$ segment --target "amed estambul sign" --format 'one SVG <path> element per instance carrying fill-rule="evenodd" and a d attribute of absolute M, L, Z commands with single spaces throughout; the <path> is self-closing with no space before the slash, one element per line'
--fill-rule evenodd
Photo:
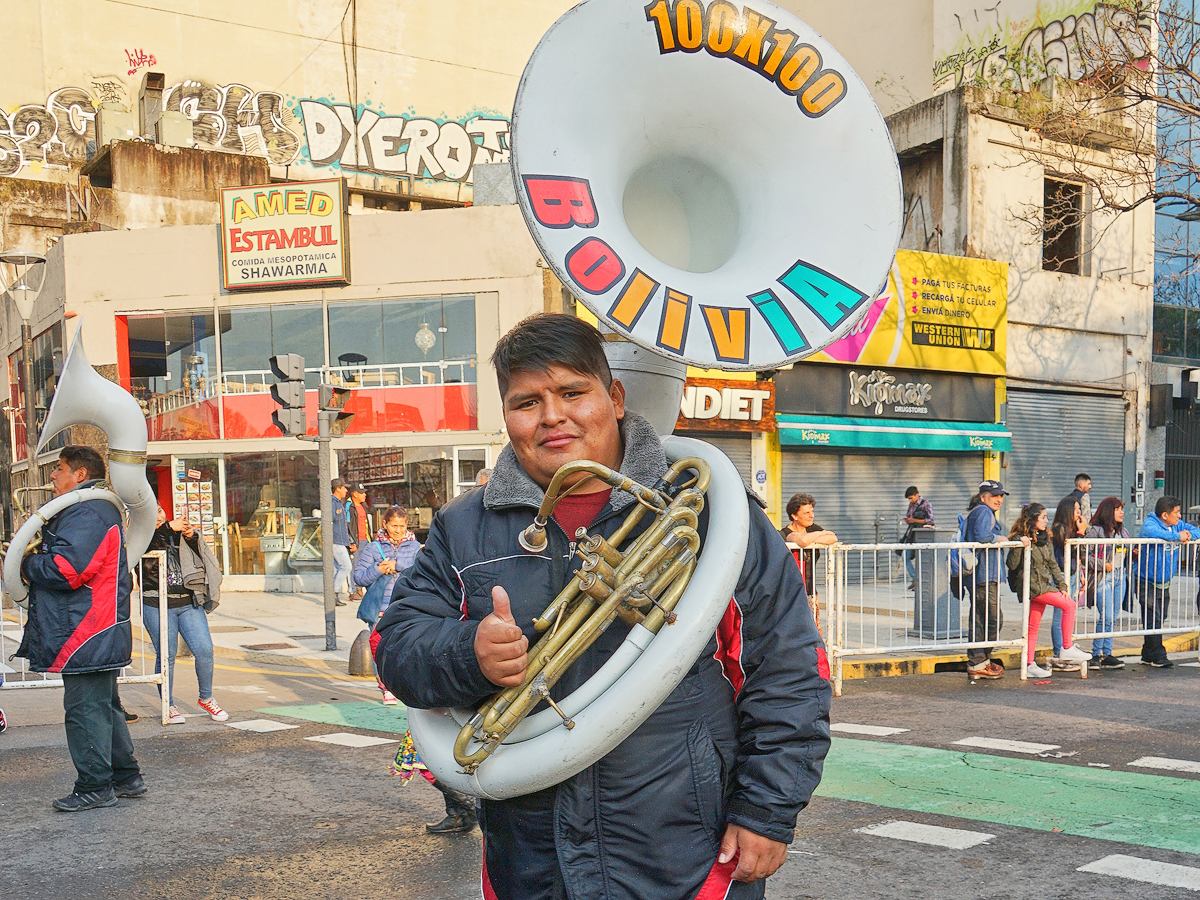
<path fill-rule="evenodd" d="M 230 291 L 349 283 L 349 257 L 345 183 L 340 179 L 221 189 L 221 242 L 223 287 Z"/>

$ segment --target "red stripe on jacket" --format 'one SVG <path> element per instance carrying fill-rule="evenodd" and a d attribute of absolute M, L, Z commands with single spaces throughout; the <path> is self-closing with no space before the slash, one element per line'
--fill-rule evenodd
<path fill-rule="evenodd" d="M 482 860 L 481 883 L 481 892 L 484 900 L 499 900 L 492 886 L 487 872 L 486 855 L 486 837 L 482 843 Z"/>
<path fill-rule="evenodd" d="M 73 589 L 77 589 L 86 584 L 91 589 L 91 608 L 60 650 L 48 672 L 61 672 L 77 649 L 93 637 L 116 625 L 121 542 L 119 526 L 112 525 L 102 540 L 91 560 L 82 573 L 77 573 L 67 560 L 60 555 L 55 555 L 54 560 L 58 568 Z"/>
<path fill-rule="evenodd" d="M 745 674 L 742 663 L 743 644 L 742 639 L 742 614 L 735 598 L 731 600 L 717 628 L 717 649 L 713 656 L 721 665 L 723 674 L 733 687 L 735 700 L 739 694 L 745 681 Z"/>
<path fill-rule="evenodd" d="M 727 896 L 732 884 L 732 875 L 736 869 L 738 858 L 736 854 L 734 858 L 725 863 L 715 862 L 709 874 L 695 900 L 724 900 Z"/>

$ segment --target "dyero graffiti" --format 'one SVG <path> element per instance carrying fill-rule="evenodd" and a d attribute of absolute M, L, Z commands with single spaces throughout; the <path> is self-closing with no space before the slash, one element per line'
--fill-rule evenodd
<path fill-rule="evenodd" d="M 355 116 L 355 108 L 349 105 L 316 100 L 302 100 L 299 105 L 309 159 L 315 168 L 337 164 L 341 169 L 470 183 L 473 166 L 478 163 L 507 161 L 510 123 L 505 118 L 476 116 L 466 120 L 438 122 L 429 118 L 386 115 L 364 106 Z"/>
<path fill-rule="evenodd" d="M 353 107 L 327 100 L 302 99 L 289 101 L 277 91 L 256 91 L 244 84 L 183 80 L 163 92 L 163 111 L 181 113 L 192 122 L 192 137 L 199 148 L 266 157 L 275 165 L 298 165 L 471 183 L 475 163 L 508 161 L 510 122 L 504 117 L 476 115 L 461 121 L 390 115 L 362 106 L 356 116 Z M 131 96 L 118 77 L 92 78 L 92 90 L 67 86 L 52 93 L 43 104 L 25 104 L 10 112 L 0 111 L 0 176 L 15 176 L 28 165 L 63 166 L 84 164 L 95 152 L 97 115 L 100 103 L 115 103 L 129 109 Z"/>
<path fill-rule="evenodd" d="M 949 90 L 963 83 L 976 80 L 1007 85 L 1026 91 L 1050 73 L 1075 81 L 1088 75 L 1089 56 L 1094 56 L 1098 48 L 1127 44 L 1134 34 L 1143 44 L 1148 55 L 1151 37 L 1151 22 L 1147 11 L 1137 12 L 1118 5 L 1085 1 L 1061 5 L 1060 17 L 1043 24 L 1038 14 L 1000 19 L 997 5 L 986 9 L 996 22 L 975 34 L 967 33 L 960 16 L 955 15 L 961 36 L 952 51 L 936 57 L 933 70 L 935 90 Z M 1133 56 L 1139 56 L 1138 48 L 1130 47 Z"/>

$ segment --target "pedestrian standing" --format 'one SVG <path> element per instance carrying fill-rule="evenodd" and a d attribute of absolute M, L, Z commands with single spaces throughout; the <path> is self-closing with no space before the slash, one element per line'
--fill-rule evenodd
<path fill-rule="evenodd" d="M 1081 516 L 1085 522 L 1090 522 L 1093 514 L 1089 495 L 1091 484 L 1090 476 L 1086 473 L 1080 473 L 1075 476 L 1074 484 L 1076 488 L 1067 496 L 1072 497 L 1080 504 Z"/>
<path fill-rule="evenodd" d="M 78 774 L 71 794 L 52 802 L 55 809 L 71 812 L 116 805 L 119 797 L 140 797 L 146 790 L 117 693 L 118 670 L 131 664 L 132 638 L 130 615 L 131 578 L 125 554 L 121 512 L 110 502 L 98 499 L 81 501 L 62 510 L 43 525 L 39 548 L 22 559 L 21 576 L 29 585 L 29 612 L 21 644 L 15 655 L 28 659 L 30 671 L 62 674 L 67 745 Z M 75 445 L 64 448 L 50 476 L 55 498 L 75 489 L 97 486 L 107 473 L 101 456 L 90 448 Z"/>
<path fill-rule="evenodd" d="M 1007 556 L 1007 568 L 1011 571 L 1023 570 L 1025 552 L 1030 554 L 1028 594 L 1029 598 L 1029 630 L 1026 661 L 1028 677 L 1048 678 L 1053 672 L 1037 665 L 1034 657 L 1038 630 L 1045 608 L 1050 606 L 1061 611 L 1066 645 L 1058 654 L 1062 659 L 1078 663 L 1088 661 L 1089 655 L 1073 645 L 1072 636 L 1076 606 L 1075 602 L 1067 593 L 1067 584 L 1061 569 L 1055 560 L 1050 537 L 1047 531 L 1048 517 L 1044 505 L 1033 503 L 1023 508 L 1009 535 L 1009 540 L 1019 540 L 1023 547 L 1010 549 Z"/>
<path fill-rule="evenodd" d="M 1089 575 L 1097 613 L 1097 633 L 1112 633 L 1115 621 L 1124 599 L 1127 586 L 1129 547 L 1119 544 L 1095 544 L 1088 548 Z M 1122 501 L 1113 495 L 1102 500 L 1085 534 L 1086 538 L 1115 539 L 1128 540 L 1129 534 L 1123 525 L 1124 513 Z M 1093 640 L 1091 665 L 1106 669 L 1122 669 L 1126 663 L 1112 655 L 1112 637 Z"/>
<path fill-rule="evenodd" d="M 797 493 L 790 499 L 786 509 L 790 521 L 779 531 L 785 540 L 801 548 L 793 553 L 801 570 L 810 605 L 817 617 L 817 596 L 815 588 L 815 573 L 817 563 L 821 556 L 821 547 L 836 544 L 837 538 L 835 533 L 815 524 L 815 498 L 806 493 Z"/>
<path fill-rule="evenodd" d="M 1141 546 L 1136 570 L 1137 580 L 1135 589 L 1142 608 L 1142 624 L 1144 629 L 1160 630 L 1169 611 L 1171 599 L 1171 581 L 1179 568 L 1180 546 L 1200 537 L 1200 528 L 1182 521 L 1181 500 L 1171 496 L 1164 496 L 1157 501 L 1154 515 L 1145 519 L 1138 537 L 1160 540 L 1162 544 Z M 1161 668 L 1170 668 L 1174 664 L 1168 659 L 1161 633 L 1145 634 L 1141 654 L 1141 664 Z"/>
<path fill-rule="evenodd" d="M 390 602 L 395 582 L 399 574 L 411 567 L 421 547 L 415 536 L 408 528 L 408 513 L 402 506 L 392 506 L 384 513 L 384 526 L 376 535 L 374 540 L 364 543 L 356 562 L 353 575 L 356 584 L 367 589 L 356 616 L 373 629 Z M 383 705 L 395 705 L 397 701 L 394 695 L 379 681 Z"/>
<path fill-rule="evenodd" d="M 1000 627 L 1002 623 L 999 604 L 999 582 L 1005 567 L 1000 548 L 980 548 L 975 551 L 976 563 L 974 570 L 969 638 L 971 643 L 998 640 Z M 968 543 L 991 544 L 1001 541 L 1003 533 L 997 514 L 1007 493 L 1000 481 L 986 480 L 979 485 L 980 503 L 968 515 L 964 525 L 963 539 Z M 973 647 L 968 650 L 968 673 L 973 678 L 996 679 L 1003 677 L 1004 668 L 990 660 L 991 647 Z"/>
<path fill-rule="evenodd" d="M 356 565 L 363 548 L 370 539 L 371 531 L 369 509 L 367 505 L 367 496 L 365 484 L 357 483 L 350 488 L 350 501 L 347 507 L 347 526 L 351 544 L 355 549 L 352 556 L 352 568 Z M 364 592 L 356 584 L 352 584 L 352 592 L 354 599 L 361 599 Z"/>
<path fill-rule="evenodd" d="M 1084 537 L 1087 529 L 1087 521 L 1083 518 L 1080 505 L 1075 493 L 1073 492 L 1059 502 L 1050 531 L 1052 546 L 1056 562 L 1061 570 L 1066 571 L 1067 565 L 1068 541 Z M 1050 661 L 1051 668 L 1067 671 L 1078 671 L 1080 667 L 1077 661 L 1063 659 L 1061 652 L 1064 646 L 1062 611 L 1055 606 L 1051 630 L 1053 655 Z M 1073 597 L 1078 597 L 1080 589 L 1086 585 L 1086 573 L 1080 563 L 1082 555 L 1078 554 L 1072 560 L 1070 584 L 1067 593 Z"/>
<path fill-rule="evenodd" d="M 915 528 L 932 527 L 934 523 L 932 506 L 928 500 L 922 498 L 916 486 L 909 486 L 904 494 L 909 506 L 902 520 L 907 524 L 907 529 L 902 539 L 902 543 L 915 543 Z M 908 590 L 915 590 L 916 564 L 917 560 L 916 551 L 904 550 L 906 570 L 909 578 Z"/>
<path fill-rule="evenodd" d="M 333 498 L 332 527 L 335 602 L 337 606 L 346 606 L 352 589 L 351 578 L 353 565 L 351 556 L 355 549 L 349 533 L 347 503 L 348 488 L 344 480 L 336 478 L 331 481 L 331 490 Z"/>
<path fill-rule="evenodd" d="M 158 509 L 156 528 L 147 551 L 165 551 L 167 601 L 167 642 L 169 702 L 168 724 L 185 724 L 186 718 L 176 703 L 175 664 L 180 633 L 194 657 L 198 691 L 197 705 L 214 721 L 226 721 L 229 717 L 213 697 L 214 648 L 204 606 L 215 595 L 219 595 L 221 573 L 219 563 L 193 526 L 185 520 L 169 520 L 161 505 Z M 159 566 L 152 561 L 142 565 L 143 599 L 142 618 L 156 652 L 155 673 L 161 673 L 163 652 L 160 646 L 160 599 L 163 586 L 160 581 Z M 203 574 L 203 583 L 187 576 L 193 572 Z"/>

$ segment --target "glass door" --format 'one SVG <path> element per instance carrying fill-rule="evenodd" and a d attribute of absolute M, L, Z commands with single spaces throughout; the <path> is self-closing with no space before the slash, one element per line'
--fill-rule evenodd
<path fill-rule="evenodd" d="M 469 490 L 476 486 L 476 481 L 479 471 L 490 466 L 490 456 L 491 448 L 487 446 L 455 446 L 453 450 L 454 478 L 454 496 L 458 496 L 465 491 Z"/>

